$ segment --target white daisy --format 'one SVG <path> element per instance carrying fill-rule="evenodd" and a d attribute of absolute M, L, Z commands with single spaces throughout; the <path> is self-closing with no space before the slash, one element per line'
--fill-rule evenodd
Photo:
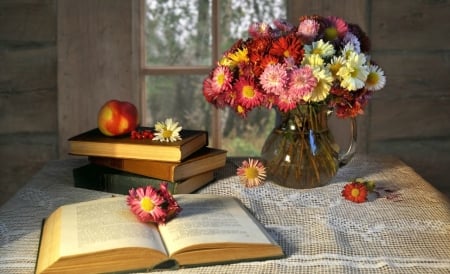
<path fill-rule="evenodd" d="M 171 117 L 162 122 L 158 122 L 155 126 L 155 135 L 152 140 L 157 140 L 163 142 L 174 142 L 182 139 L 180 135 L 180 131 L 182 130 L 182 126 L 178 126 L 178 122 L 174 122 Z"/>
<path fill-rule="evenodd" d="M 365 83 L 368 90 L 375 91 L 382 89 L 385 85 L 386 81 L 386 78 L 382 69 L 376 65 L 370 65 L 369 68 L 369 73 L 368 75 Z"/>

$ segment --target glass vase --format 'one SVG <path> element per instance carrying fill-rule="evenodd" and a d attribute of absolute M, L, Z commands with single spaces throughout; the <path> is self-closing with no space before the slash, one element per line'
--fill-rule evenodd
<path fill-rule="evenodd" d="M 351 118 L 349 129 L 351 138 L 348 149 L 343 153 L 340 152 L 340 148 L 336 143 L 332 133 L 328 125 L 328 121 L 333 112 L 325 105 L 301 105 L 296 108 L 286 113 L 280 112 L 281 121 L 270 133 L 263 146 L 261 153 L 262 160 L 266 167 L 268 179 L 277 184 L 286 187 L 299 189 L 319 187 L 325 185 L 336 175 L 338 168 L 344 165 L 353 157 L 356 147 L 356 120 Z"/>

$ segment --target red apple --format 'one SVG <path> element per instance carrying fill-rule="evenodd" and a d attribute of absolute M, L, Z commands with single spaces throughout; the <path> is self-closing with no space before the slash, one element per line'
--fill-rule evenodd
<path fill-rule="evenodd" d="M 137 109 L 135 105 L 129 102 L 116 100 L 108 100 L 100 109 L 98 115 L 98 127 L 101 132 L 105 135 L 110 136 L 116 136 L 125 134 L 129 133 L 137 127 L 138 123 L 138 113 Z"/>

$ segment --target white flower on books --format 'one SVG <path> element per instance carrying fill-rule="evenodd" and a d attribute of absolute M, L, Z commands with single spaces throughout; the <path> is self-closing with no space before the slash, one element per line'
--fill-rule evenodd
<path fill-rule="evenodd" d="M 164 122 L 157 122 L 155 126 L 155 135 L 152 140 L 157 140 L 163 142 L 174 142 L 182 139 L 180 135 L 180 131 L 182 130 L 182 127 L 176 122 L 171 118 L 167 118 Z"/>

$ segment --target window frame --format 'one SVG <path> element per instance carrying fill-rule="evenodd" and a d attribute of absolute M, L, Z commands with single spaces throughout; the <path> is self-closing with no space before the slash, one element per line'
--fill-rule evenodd
<path fill-rule="evenodd" d="M 148 66 L 146 62 L 145 40 L 145 24 L 146 0 L 139 0 L 138 11 L 138 21 L 139 26 L 136 26 L 139 34 L 139 40 L 138 44 L 140 57 L 139 60 L 139 85 L 140 99 L 141 119 L 145 119 L 147 110 L 146 100 L 146 76 L 179 75 L 208 75 L 208 74 L 217 62 L 221 54 L 219 47 L 220 43 L 219 12 L 219 0 L 212 0 L 211 11 L 211 32 L 212 36 L 211 51 L 211 64 L 208 66 L 163 66 L 159 65 L 155 66 Z M 211 141 L 209 146 L 219 148 L 222 146 L 222 142 L 220 114 L 220 110 L 212 106 L 211 111 L 211 129 L 208 133 Z"/>

